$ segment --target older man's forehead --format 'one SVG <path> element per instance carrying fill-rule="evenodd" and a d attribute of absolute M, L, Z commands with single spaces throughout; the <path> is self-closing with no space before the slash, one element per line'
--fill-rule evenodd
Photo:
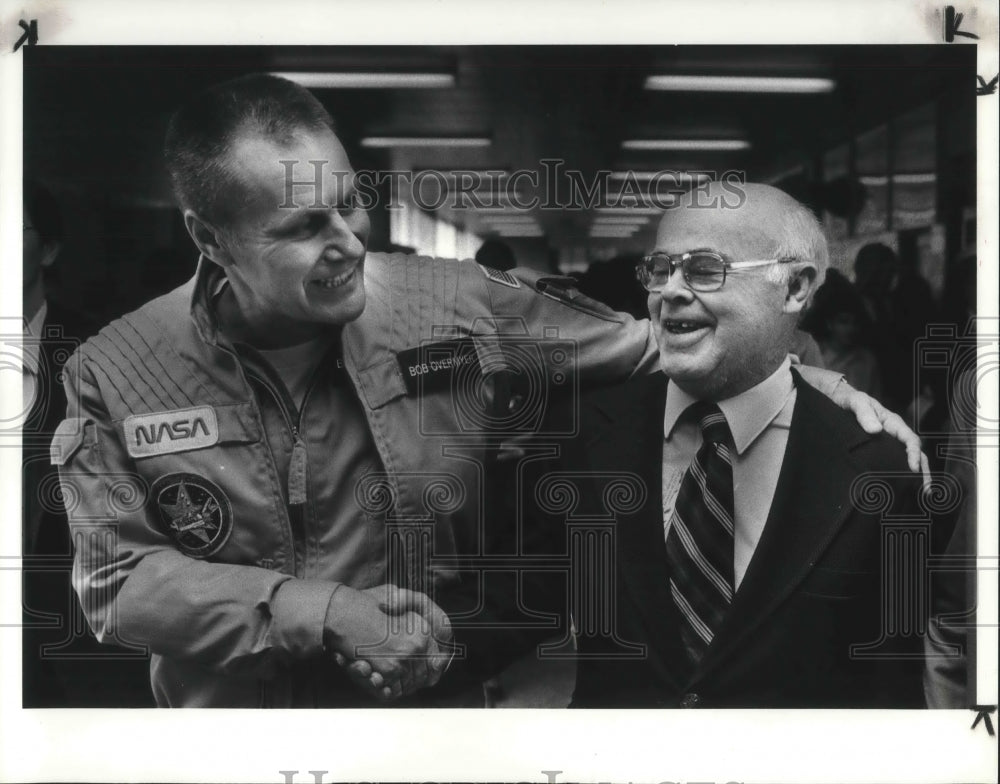
<path fill-rule="evenodd" d="M 776 221 L 747 206 L 714 207 L 693 204 L 674 207 L 664 215 L 658 228 L 656 250 L 677 253 L 698 249 L 711 249 L 727 255 L 740 256 L 750 253 L 757 254 L 771 252 L 775 243 Z"/>

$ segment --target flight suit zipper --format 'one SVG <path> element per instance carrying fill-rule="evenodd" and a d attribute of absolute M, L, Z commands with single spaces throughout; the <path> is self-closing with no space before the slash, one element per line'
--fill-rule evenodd
<path fill-rule="evenodd" d="M 243 364 L 247 377 L 255 380 L 271 395 L 292 437 L 292 452 L 289 463 L 286 491 L 286 509 L 293 536 L 307 548 L 305 525 L 305 506 L 307 499 L 308 458 L 306 445 L 301 435 L 301 428 L 305 410 L 318 378 L 334 348 L 327 351 L 312 371 L 303 398 L 301 410 L 296 405 L 282 380 L 262 356 L 252 347 L 240 343 L 237 349 L 241 357 L 253 364 Z"/>

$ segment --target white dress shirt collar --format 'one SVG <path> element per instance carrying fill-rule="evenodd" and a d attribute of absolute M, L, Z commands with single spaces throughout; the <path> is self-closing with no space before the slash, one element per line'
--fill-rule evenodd
<path fill-rule="evenodd" d="M 776 371 L 755 386 L 733 397 L 720 401 L 716 401 L 726 419 L 733 437 L 737 453 L 742 454 L 771 423 L 786 426 L 790 425 L 791 410 L 782 411 L 794 388 L 790 367 L 790 360 L 786 357 Z M 687 408 L 698 400 L 676 385 L 673 381 L 668 381 L 664 420 L 664 438 L 669 439 L 678 420 Z"/>

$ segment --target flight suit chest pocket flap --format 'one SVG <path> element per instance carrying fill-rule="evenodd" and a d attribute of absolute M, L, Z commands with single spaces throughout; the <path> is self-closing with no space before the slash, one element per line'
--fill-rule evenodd
<path fill-rule="evenodd" d="M 461 389 L 466 390 L 475 389 L 487 369 L 482 355 L 485 350 L 481 341 L 466 336 L 457 338 L 424 342 L 396 352 L 393 358 L 387 358 L 358 372 L 359 385 L 370 408 L 377 409 L 402 396 L 418 397 Z M 500 351 L 493 351 L 493 365 L 504 366 L 499 360 Z"/>
<path fill-rule="evenodd" d="M 143 458 L 202 449 L 225 443 L 251 443 L 259 441 L 261 436 L 260 426 L 249 402 L 219 406 L 204 406 L 134 415 L 130 416 L 121 422 L 123 439 L 130 457 Z"/>
<path fill-rule="evenodd" d="M 408 393 L 402 377 L 397 360 L 393 357 L 388 357 L 357 372 L 359 388 L 369 408 L 375 410 Z"/>

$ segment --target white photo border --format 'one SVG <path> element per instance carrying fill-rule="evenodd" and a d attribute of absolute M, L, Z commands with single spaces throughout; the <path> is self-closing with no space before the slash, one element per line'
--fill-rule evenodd
<path fill-rule="evenodd" d="M 15 628 L 0 627 L 0 781 L 286 781 L 291 770 L 294 782 L 330 781 L 646 781 L 703 782 L 996 781 L 996 743 L 970 711 L 239 711 L 21 710 L 20 639 Z M 20 233 L 13 231 L 21 215 L 21 55 L 12 51 L 21 19 L 36 19 L 44 45 L 183 45 L 542 44 L 943 44 L 944 4 L 891 0 L 745 3 L 741 0 L 580 2 L 402 2 L 328 3 L 288 0 L 278 3 L 48 1 L 13 3 L 0 0 L 0 247 L 5 283 L 0 289 L 3 324 L 20 323 Z M 980 433 L 979 550 L 987 567 L 980 571 L 979 612 L 995 624 L 979 631 L 978 702 L 997 705 L 997 443 Z M 997 237 L 997 94 L 977 99 L 979 314 L 998 316 Z M 0 532 L 0 564 L 0 621 L 19 617 L 19 459 L 18 450 L 0 449 L 0 482 L 6 522 Z M 965 29 L 979 34 L 977 71 L 988 82 L 998 70 L 997 7 L 991 2 L 955 0 Z M 996 372 L 980 391 L 980 405 L 997 409 Z M 20 384 L 4 377 L 0 395 L 20 395 Z"/>

